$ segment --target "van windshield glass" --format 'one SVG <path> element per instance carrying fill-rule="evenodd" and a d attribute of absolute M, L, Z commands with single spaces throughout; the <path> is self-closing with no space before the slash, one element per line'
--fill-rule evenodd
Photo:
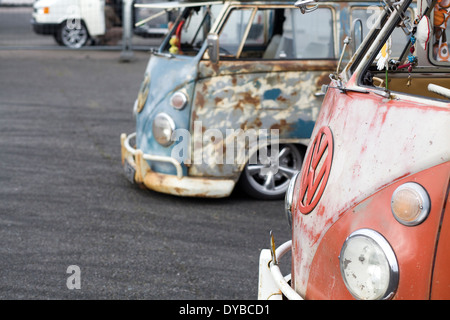
<path fill-rule="evenodd" d="M 335 59 L 333 35 L 334 31 L 332 13 L 330 8 L 322 7 L 307 15 L 302 15 L 298 9 L 289 7 L 283 8 L 236 7 L 230 12 L 220 33 L 220 55 L 227 58 L 244 59 L 266 59 L 270 60 L 293 59 Z"/>
<path fill-rule="evenodd" d="M 352 10 L 352 21 L 355 21 L 359 19 L 362 23 L 361 27 L 362 31 L 362 40 L 366 37 L 371 29 L 374 28 L 380 29 L 382 27 L 376 25 L 376 22 L 383 11 L 382 7 L 371 6 L 373 7 L 363 7 L 357 8 L 357 7 Z M 398 59 L 403 52 L 404 48 L 406 44 L 409 39 L 407 35 L 403 32 L 401 28 L 395 28 L 390 39 L 394 40 L 391 43 L 391 57 Z M 414 15 L 411 8 L 406 11 L 406 15 L 412 22 Z M 361 30 L 360 31 L 357 24 L 355 30 L 360 33 L 356 35 L 355 41 L 359 44 L 358 40 L 360 36 Z"/>
<path fill-rule="evenodd" d="M 395 92 L 430 98 L 450 100 L 450 56 L 447 35 L 450 31 L 447 21 L 450 14 L 450 0 L 435 1 L 431 10 L 421 12 L 419 6 L 415 6 L 414 1 L 410 9 L 415 9 L 414 19 L 401 15 L 394 31 L 385 35 L 385 43 L 380 43 L 380 50 L 369 62 L 368 69 L 362 76 L 362 83 L 365 85 L 379 87 L 388 92 Z M 396 32 L 404 32 L 406 40 L 399 41 L 399 37 L 396 37 Z M 403 49 L 400 56 L 394 51 L 395 45 Z M 382 32 L 388 30 L 382 28 Z"/>
<path fill-rule="evenodd" d="M 183 11 L 172 28 L 169 36 L 170 39 L 163 48 L 163 52 L 181 55 L 186 55 L 193 56 L 197 54 L 204 42 L 211 28 L 218 16 L 223 6 L 224 5 L 214 5 L 210 6 L 203 6 L 188 8 Z"/>

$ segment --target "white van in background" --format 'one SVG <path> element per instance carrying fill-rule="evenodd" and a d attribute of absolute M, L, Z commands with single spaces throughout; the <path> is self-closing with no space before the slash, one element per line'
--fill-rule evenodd
<path fill-rule="evenodd" d="M 88 44 L 89 40 L 97 40 L 105 37 L 109 30 L 115 27 L 122 27 L 122 0 L 36 0 L 33 6 L 32 21 L 31 21 L 35 34 L 52 35 L 58 44 L 76 49 Z M 152 21 L 153 26 L 147 24 L 137 28 L 133 28 L 135 34 L 142 37 L 157 36 L 163 36 L 168 30 L 168 16 L 163 16 L 158 19 Z M 133 11 L 133 20 L 139 19 L 140 12 Z"/>
<path fill-rule="evenodd" d="M 32 21 L 33 29 L 37 34 L 52 35 L 59 44 L 72 48 L 79 48 L 85 45 L 90 38 L 95 38 L 99 36 L 103 36 L 106 32 L 105 19 L 105 0 L 39 0 L 34 3 L 33 8 Z"/>

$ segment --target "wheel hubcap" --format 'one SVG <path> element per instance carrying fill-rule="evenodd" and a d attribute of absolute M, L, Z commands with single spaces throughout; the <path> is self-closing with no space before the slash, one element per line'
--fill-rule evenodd
<path fill-rule="evenodd" d="M 74 29 L 70 29 L 66 26 L 63 30 L 62 39 L 65 45 L 72 48 L 79 48 L 84 45 L 87 39 L 87 33 L 85 29 L 84 28 Z"/>
<path fill-rule="evenodd" d="M 270 155 L 271 148 L 268 149 L 268 156 L 263 159 L 259 154 L 257 164 L 248 164 L 245 170 L 251 184 L 258 191 L 267 194 L 277 194 L 285 191 L 293 175 L 301 169 L 302 161 L 299 151 L 293 146 L 289 145 L 281 146 L 279 153 L 278 154 Z"/>

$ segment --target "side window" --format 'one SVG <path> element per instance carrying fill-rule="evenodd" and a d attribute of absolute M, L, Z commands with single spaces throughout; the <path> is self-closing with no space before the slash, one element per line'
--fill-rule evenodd
<path fill-rule="evenodd" d="M 221 55 L 238 57 L 240 55 L 239 50 L 247 29 L 249 22 L 253 15 L 254 9 L 233 9 L 229 15 L 226 22 L 225 26 L 221 30 L 219 39 L 220 43 L 220 53 Z"/>
<path fill-rule="evenodd" d="M 291 10 L 290 19 L 287 19 L 286 24 L 286 30 L 285 34 L 286 40 L 291 39 L 293 43 L 292 47 L 292 51 L 286 50 L 287 57 L 297 59 L 335 59 L 334 46 L 334 27 L 332 10 L 328 8 L 320 8 L 304 16 L 299 10 Z M 292 26 L 289 31 L 289 24 L 293 25 Z"/>
<path fill-rule="evenodd" d="M 269 9 L 241 8 L 232 10 L 220 34 L 221 56 L 245 59 L 267 59 L 271 60 L 286 59 L 331 59 L 335 58 L 334 50 L 333 23 L 331 10 L 327 8 L 321 8 L 308 15 L 302 15 L 298 9 L 289 8 Z"/>
<path fill-rule="evenodd" d="M 364 38 L 368 35 L 369 31 L 373 28 L 380 28 L 376 24 L 378 18 L 382 12 L 383 8 L 379 7 L 353 7 L 351 10 L 351 17 L 350 22 L 354 29 L 354 34 L 348 36 L 352 36 L 354 43 L 354 47 L 355 51 L 359 46 Z"/>

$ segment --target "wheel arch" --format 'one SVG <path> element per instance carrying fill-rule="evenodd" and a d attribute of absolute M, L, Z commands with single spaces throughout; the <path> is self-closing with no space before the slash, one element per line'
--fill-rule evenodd
<path fill-rule="evenodd" d="M 91 36 L 90 31 L 88 26 L 83 18 L 72 18 L 70 19 L 66 17 L 59 23 L 58 31 L 56 32 L 60 32 L 60 31 L 64 24 L 67 24 L 69 20 L 73 19 L 78 20 L 79 20 L 81 24 L 85 27 L 89 38 L 91 38 Z"/>
<path fill-rule="evenodd" d="M 304 158 L 309 143 L 309 139 L 294 139 L 296 140 L 290 139 L 281 139 L 283 140 L 279 140 L 279 145 L 291 144 L 296 146 L 297 148 L 300 152 L 303 158 Z M 238 179 L 240 179 L 240 177 L 247 164 L 250 159 L 259 149 L 254 149 L 256 150 L 252 150 L 249 154 L 247 154 L 245 159 L 245 163 L 241 164 L 240 164 L 238 172 L 239 172 L 239 176 Z"/>

